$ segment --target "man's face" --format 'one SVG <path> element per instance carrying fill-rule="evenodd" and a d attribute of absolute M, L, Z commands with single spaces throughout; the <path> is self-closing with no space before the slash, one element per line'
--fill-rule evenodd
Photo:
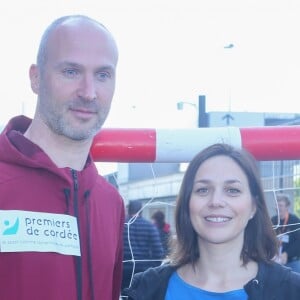
<path fill-rule="evenodd" d="M 285 201 L 283 200 L 278 200 L 278 206 L 280 219 L 284 219 L 286 215 L 288 212 L 288 206 L 287 206 Z"/>
<path fill-rule="evenodd" d="M 99 26 L 89 23 L 81 22 L 79 26 L 77 21 L 57 28 L 49 37 L 45 65 L 40 68 L 36 66 L 31 66 L 31 79 L 34 92 L 38 94 L 38 103 L 37 108 L 38 116 L 51 130 L 57 134 L 65 136 L 73 140 L 80 140 L 91 139 L 99 130 L 108 116 L 115 87 L 115 76 L 117 60 L 118 56 L 116 46 L 107 32 Z M 33 83 L 36 79 L 36 89 Z"/>

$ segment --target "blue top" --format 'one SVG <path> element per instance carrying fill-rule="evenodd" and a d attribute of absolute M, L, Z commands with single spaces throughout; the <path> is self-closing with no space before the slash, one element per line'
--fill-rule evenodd
<path fill-rule="evenodd" d="M 165 299 L 166 300 L 183 300 L 181 299 L 197 300 L 201 299 L 202 300 L 247 300 L 248 296 L 244 289 L 235 290 L 226 292 L 213 292 L 200 289 L 189 284 L 184 281 L 178 276 L 177 272 L 174 272 L 170 278 Z"/>

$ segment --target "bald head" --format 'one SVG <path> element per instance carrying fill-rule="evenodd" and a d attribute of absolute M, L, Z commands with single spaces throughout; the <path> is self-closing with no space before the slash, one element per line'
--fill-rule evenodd
<path fill-rule="evenodd" d="M 111 34 L 103 25 L 88 17 L 79 15 L 62 17 L 53 22 L 46 30 L 41 40 L 37 58 L 37 64 L 31 65 L 29 73 L 33 92 L 38 95 L 36 110 L 34 119 L 41 124 L 45 124 L 47 128 L 58 136 L 63 136 L 74 141 L 91 140 L 102 126 L 109 112 L 115 88 L 116 69 L 118 58 L 118 52 L 116 44 Z"/>
<path fill-rule="evenodd" d="M 83 15 L 71 15 L 67 16 L 64 16 L 57 19 L 50 24 L 46 29 L 41 39 L 38 51 L 37 58 L 37 65 L 41 71 L 43 70 L 49 54 L 49 40 L 51 40 L 52 34 L 61 29 L 67 29 L 74 30 L 83 26 L 93 28 L 102 32 L 112 44 L 115 51 L 116 57 L 118 57 L 118 52 L 116 42 L 111 34 L 104 25 L 97 21 L 93 19 Z"/>

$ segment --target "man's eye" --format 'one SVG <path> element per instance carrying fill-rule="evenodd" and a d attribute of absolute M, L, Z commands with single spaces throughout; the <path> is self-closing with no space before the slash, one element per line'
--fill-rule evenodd
<path fill-rule="evenodd" d="M 97 79 L 100 81 L 104 81 L 109 78 L 111 77 L 110 73 L 106 72 L 98 72 L 97 75 Z"/>
<path fill-rule="evenodd" d="M 70 78 L 73 78 L 78 75 L 78 71 L 74 69 L 65 69 L 64 71 L 63 69 L 63 73 L 66 77 Z"/>

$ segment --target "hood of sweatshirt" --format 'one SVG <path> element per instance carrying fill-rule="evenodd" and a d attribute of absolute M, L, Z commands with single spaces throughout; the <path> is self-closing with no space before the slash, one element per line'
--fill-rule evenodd
<path fill-rule="evenodd" d="M 8 163 L 12 166 L 23 168 L 27 167 L 32 168 L 43 169 L 60 177 L 68 184 L 70 184 L 70 168 L 58 168 L 41 148 L 23 136 L 24 133 L 31 123 L 31 119 L 24 116 L 18 116 L 11 119 L 0 135 L 0 162 Z M 92 162 L 91 156 L 89 155 L 84 169 L 77 173 L 84 175 L 83 178 L 89 178 L 83 184 L 87 189 L 91 189 L 97 179 L 98 172 L 95 166 Z M 2 179 L 5 174 L 0 175 Z"/>

